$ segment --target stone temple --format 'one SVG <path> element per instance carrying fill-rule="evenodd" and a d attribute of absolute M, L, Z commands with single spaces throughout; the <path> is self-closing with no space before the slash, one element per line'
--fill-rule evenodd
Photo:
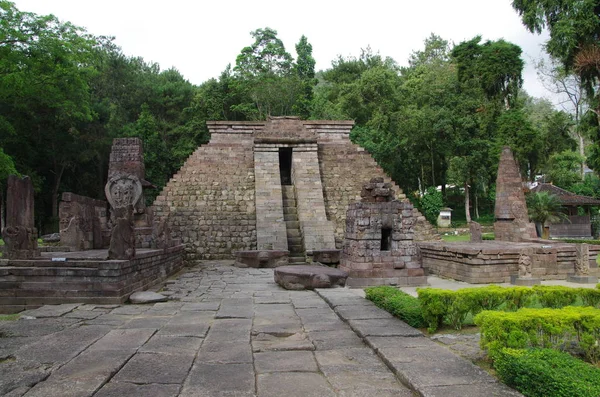
<path fill-rule="evenodd" d="M 342 249 L 348 205 L 361 200 L 361 191 L 365 181 L 381 177 L 394 188 L 396 200 L 406 200 L 405 196 L 364 149 L 352 143 L 348 137 L 354 121 L 330 121 L 302 120 L 292 117 L 272 117 L 267 120 L 254 122 L 214 121 L 207 123 L 211 136 L 211 142 L 197 149 L 165 187 L 154 203 L 155 217 L 168 218 L 174 236 L 186 244 L 186 257 L 188 261 L 208 259 L 232 259 L 237 251 L 289 251 L 289 264 L 311 262 L 311 256 Z M 416 220 L 415 241 L 438 239 L 431 226 L 417 210 L 412 209 Z"/>

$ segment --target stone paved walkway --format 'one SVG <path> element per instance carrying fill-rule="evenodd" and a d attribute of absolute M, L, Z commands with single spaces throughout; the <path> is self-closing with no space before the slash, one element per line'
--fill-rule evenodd
<path fill-rule="evenodd" d="M 517 394 L 497 383 L 486 373 L 370 303 L 352 291 L 345 289 L 310 291 L 285 291 L 274 283 L 272 270 L 234 268 L 225 262 L 213 262 L 191 269 L 167 283 L 165 289 L 172 301 L 150 305 L 96 305 L 78 304 L 41 307 L 24 313 L 20 321 L 0 321 L 0 396 L 134 396 L 157 397 L 176 396 L 237 397 L 256 396 L 260 397 L 395 396 L 509 396 Z"/>

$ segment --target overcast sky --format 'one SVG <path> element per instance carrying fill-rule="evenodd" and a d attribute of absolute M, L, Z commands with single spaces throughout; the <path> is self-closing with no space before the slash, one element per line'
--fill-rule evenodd
<path fill-rule="evenodd" d="M 303 33 L 312 45 L 317 70 L 329 68 L 332 60 L 338 56 L 359 55 L 361 48 L 371 47 L 373 51 L 393 58 L 401 65 L 406 65 L 410 52 L 423 49 L 423 42 L 432 32 L 451 42 L 458 43 L 480 34 L 484 40 L 504 39 L 521 46 L 526 67 L 523 74 L 525 90 L 533 96 L 553 99 L 538 80 L 532 62 L 543 55 L 542 45 L 547 37 L 531 34 L 524 29 L 518 15 L 511 7 L 511 0 L 447 0 L 395 1 L 373 0 L 359 2 L 324 0 L 285 1 L 281 0 L 231 0 L 227 1 L 175 0 L 166 1 L 142 0 L 13 0 L 20 11 L 30 11 L 42 15 L 53 14 L 60 19 L 84 27 L 92 34 L 114 36 L 125 54 L 159 63 L 163 70 L 174 66 L 192 83 L 199 84 L 208 79 L 219 76 L 229 62 L 233 65 L 241 49 L 254 41 L 248 33 L 259 28 L 269 27 L 277 30 L 288 51 L 295 57 L 295 45 Z"/>

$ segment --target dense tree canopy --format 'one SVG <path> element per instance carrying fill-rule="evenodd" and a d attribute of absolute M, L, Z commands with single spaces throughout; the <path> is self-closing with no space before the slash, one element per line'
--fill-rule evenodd
<path fill-rule="evenodd" d="M 455 45 L 434 34 L 426 39 L 423 47 L 411 53 L 406 67 L 367 48 L 356 57 L 338 57 L 328 69 L 316 72 L 312 46 L 304 35 L 295 45 L 295 59 L 285 48 L 276 31 L 267 27 L 252 31 L 250 44 L 239 51 L 235 65 L 226 65 L 221 75 L 195 87 L 175 69 L 161 70 L 160 65 L 126 55 L 107 37 L 96 37 L 53 16 L 40 16 L 18 10 L 11 2 L 0 0 L 0 189 L 9 172 L 32 176 L 36 190 L 38 225 L 43 231 L 54 229 L 59 195 L 66 190 L 102 199 L 111 142 L 114 137 L 137 136 L 144 140 L 147 177 L 159 189 L 147 197 L 150 202 L 196 147 L 209 141 L 206 120 L 264 120 L 267 116 L 292 115 L 315 119 L 353 119 L 356 123 L 350 138 L 367 149 L 406 192 L 436 192 L 435 187 L 442 185 L 441 200 L 436 193 L 436 205 L 452 204 L 459 215 L 462 201 L 466 218 L 491 209 L 497 163 L 501 145 L 512 145 L 525 178 L 533 180 L 536 175 L 548 174 L 580 190 L 593 189 L 599 183 L 568 179 L 582 158 L 570 155 L 590 129 L 587 113 L 575 118 L 520 90 L 523 64 L 520 47 L 503 40 L 482 41 L 480 36 Z M 530 10 L 531 2 L 514 2 L 533 31 L 548 25 L 558 32 L 567 29 L 546 14 L 547 1 Z M 548 50 L 565 62 L 565 66 L 578 71 L 580 48 L 596 44 L 576 32 L 567 37 L 578 45 L 566 44 L 560 51 L 549 43 Z M 588 29 L 595 17 L 576 14 L 577 23 Z M 594 76 L 580 74 L 583 81 L 594 81 Z M 409 196 L 419 205 L 419 194 Z M 600 152 L 595 144 L 589 152 Z M 567 5 L 557 2 L 559 11 Z M 587 163 L 595 166 L 593 155 Z M 587 35 L 598 34 L 593 28 Z"/>

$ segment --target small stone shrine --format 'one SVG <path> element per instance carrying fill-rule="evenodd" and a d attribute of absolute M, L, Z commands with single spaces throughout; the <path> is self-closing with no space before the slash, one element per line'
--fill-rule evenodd
<path fill-rule="evenodd" d="M 394 191 L 390 183 L 385 183 L 383 178 L 374 178 L 364 185 L 361 193 L 362 201 L 350 204 L 347 211 L 345 237 L 339 269 L 349 272 L 347 285 L 359 287 L 374 285 L 423 285 L 427 283 L 417 245 L 414 241 L 416 219 L 413 213 L 413 206 L 407 201 L 394 200 Z"/>
<path fill-rule="evenodd" d="M 590 258 L 589 245 L 585 243 L 580 244 L 576 244 L 576 250 L 575 273 L 567 275 L 567 281 L 577 283 L 589 283 L 594 284 L 598 283 L 598 277 L 594 275 L 590 274 Z"/>
<path fill-rule="evenodd" d="M 2 230 L 2 234 L 5 244 L 3 257 L 6 259 L 31 259 L 41 256 L 37 244 L 37 230 L 34 226 L 34 191 L 31 179 L 27 176 L 20 178 L 10 174 L 7 181 L 6 220 L 6 227 Z"/>
<path fill-rule="evenodd" d="M 495 239 L 499 241 L 524 242 L 537 238 L 534 224 L 529 221 L 520 172 L 510 147 L 505 146 L 502 151 L 499 164 L 496 184 L 495 221 L 494 225 Z"/>

